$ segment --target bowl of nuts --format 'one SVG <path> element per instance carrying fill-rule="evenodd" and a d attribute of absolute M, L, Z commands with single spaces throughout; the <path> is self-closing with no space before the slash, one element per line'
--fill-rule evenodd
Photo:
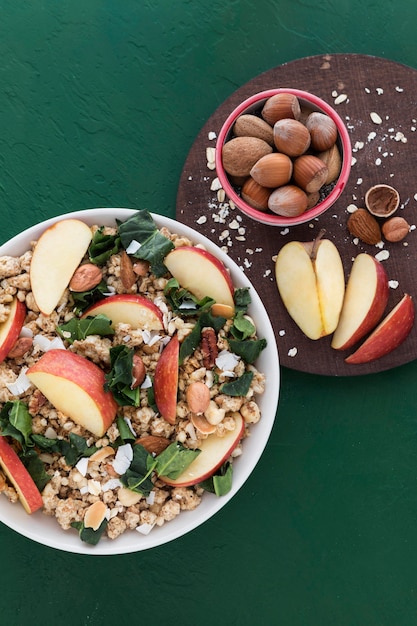
<path fill-rule="evenodd" d="M 333 205 L 340 196 L 349 178 L 351 163 L 351 143 L 345 124 L 331 106 L 317 96 L 301 90 L 286 88 L 280 88 L 260 92 L 240 103 L 224 122 L 218 137 L 216 151 L 216 172 L 223 189 L 239 210 L 256 221 L 275 226 L 290 226 L 303 223 L 319 216 Z"/>

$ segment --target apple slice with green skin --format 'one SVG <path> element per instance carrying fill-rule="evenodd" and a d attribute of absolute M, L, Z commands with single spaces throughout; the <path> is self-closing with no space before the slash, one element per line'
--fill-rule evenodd
<path fill-rule="evenodd" d="M 42 496 L 28 471 L 11 445 L 9 444 L 4 436 L 0 436 L 0 465 L 17 492 L 19 498 L 27 513 L 31 514 L 43 506 Z"/>
<path fill-rule="evenodd" d="M 200 300 L 207 296 L 215 300 L 216 304 L 228 305 L 233 314 L 235 310 L 234 297 L 234 288 L 232 280 L 228 271 L 222 262 L 211 253 L 202 248 L 190 246 L 183 246 L 174 249 L 164 258 L 164 263 L 168 270 L 181 286 L 190 292 Z"/>
<path fill-rule="evenodd" d="M 38 361 L 27 370 L 26 375 L 51 403 L 55 408 L 98 437 L 103 436 L 116 417 L 118 406 L 111 393 L 104 390 L 105 376 L 103 371 L 96 365 L 84 357 L 67 350 L 53 349 L 44 353 Z"/>
<path fill-rule="evenodd" d="M 0 363 L 5 359 L 18 338 L 22 329 L 26 315 L 26 305 L 15 297 L 14 298 L 11 304 L 9 316 L 0 326 Z"/>
<path fill-rule="evenodd" d="M 291 241 L 282 247 L 277 257 L 275 267 L 275 274 L 277 286 L 284 305 L 289 314 L 305 335 L 311 339 L 316 340 L 333 332 L 337 326 L 342 307 L 345 289 L 344 271 L 340 255 L 337 248 L 329 239 L 321 239 L 323 232 L 313 242 L 305 242 Z"/>
<path fill-rule="evenodd" d="M 339 350 L 347 350 L 359 341 L 378 324 L 388 303 L 389 291 L 387 274 L 381 263 L 372 256 L 366 253 L 360 253 L 354 260 L 348 281 L 342 310 L 339 323 L 333 336 L 331 344 L 332 348 Z"/>
<path fill-rule="evenodd" d="M 405 294 L 400 301 L 380 323 L 356 351 L 344 360 L 350 364 L 359 364 L 366 363 L 380 358 L 391 352 L 399 346 L 407 337 L 411 331 L 414 323 L 415 313 L 415 308 L 412 298 L 409 294 Z"/>
<path fill-rule="evenodd" d="M 132 329 L 155 330 L 163 330 L 163 315 L 160 309 L 150 300 L 144 296 L 133 294 L 117 294 L 102 299 L 91 306 L 83 313 L 82 317 L 93 316 L 101 314 L 106 315 L 112 322 L 113 327 L 120 323 L 129 324 Z"/>
<path fill-rule="evenodd" d="M 235 427 L 233 431 L 228 431 L 225 436 L 221 437 L 213 433 L 209 435 L 201 443 L 199 447 L 201 452 L 179 477 L 175 479 L 171 479 L 163 476 L 158 477 L 167 484 L 177 487 L 183 487 L 195 485 L 205 480 L 214 474 L 229 457 L 240 441 L 243 436 L 245 428 L 245 424 L 240 414 L 236 414 L 235 419 Z"/>
<path fill-rule="evenodd" d="M 67 287 L 74 272 L 77 268 L 85 254 L 92 238 L 92 232 L 89 226 L 80 220 L 70 218 L 55 223 L 46 229 L 39 238 L 34 249 L 30 269 L 30 278 L 33 295 L 39 310 L 45 315 L 50 315 L 58 303 Z"/>
<path fill-rule="evenodd" d="M 179 343 L 178 336 L 174 335 L 161 353 L 156 366 L 155 370 L 153 386 L 155 403 L 162 417 L 171 424 L 175 423 L 176 419 L 179 367 Z"/>

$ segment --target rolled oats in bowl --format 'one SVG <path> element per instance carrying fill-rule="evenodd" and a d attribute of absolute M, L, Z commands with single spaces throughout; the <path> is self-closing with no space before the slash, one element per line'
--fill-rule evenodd
<path fill-rule="evenodd" d="M 273 332 L 263 305 L 248 280 L 229 258 L 207 239 L 176 221 L 142 211 L 123 209 L 96 209 L 59 216 L 29 229 L 0 248 L 0 520 L 24 535 L 46 545 L 73 552 L 111 554 L 141 550 L 175 539 L 205 521 L 225 504 L 245 482 L 261 455 L 273 425 L 279 392 L 279 364 Z"/>

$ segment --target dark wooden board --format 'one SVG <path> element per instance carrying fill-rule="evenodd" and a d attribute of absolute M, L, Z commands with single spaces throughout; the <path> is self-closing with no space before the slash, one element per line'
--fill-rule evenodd
<path fill-rule="evenodd" d="M 307 339 L 289 317 L 278 295 L 274 274 L 274 258 L 282 246 L 291 239 L 305 241 L 313 239 L 322 227 L 326 229 L 326 236 L 336 244 L 341 254 L 347 279 L 354 257 L 361 251 L 377 256 L 381 249 L 354 241 L 346 229 L 349 205 L 364 206 L 364 197 L 368 188 L 377 183 L 388 183 L 400 192 L 401 204 L 397 215 L 404 216 L 413 228 L 404 242 L 383 246 L 390 256 L 383 263 L 390 281 L 397 281 L 398 287 L 391 287 L 387 313 L 407 291 L 417 300 L 417 247 L 415 230 L 417 203 L 417 72 L 412 68 L 384 59 L 366 55 L 338 54 L 303 58 L 264 72 L 241 87 L 219 106 L 198 134 L 184 165 L 178 189 L 176 215 L 178 220 L 198 230 L 220 246 L 226 246 L 229 254 L 243 269 L 256 288 L 268 311 L 277 341 L 281 364 L 292 369 L 325 375 L 350 376 L 379 372 L 407 363 L 417 357 L 417 323 L 405 342 L 389 355 L 365 365 L 347 365 L 343 359 L 350 353 L 341 353 L 330 348 L 330 337 L 314 341 Z M 354 160 L 348 184 L 336 204 L 315 221 L 287 229 L 256 223 L 229 205 L 226 199 L 222 204 L 211 187 L 217 173 L 208 167 L 206 149 L 217 144 L 212 134 L 217 135 L 226 117 L 242 100 L 259 91 L 279 87 L 293 87 L 314 93 L 333 106 L 345 122 L 351 138 Z M 370 116 L 375 111 L 383 122 L 376 125 Z M 347 100 L 335 105 L 335 98 L 345 93 Z M 233 228 L 240 219 L 241 234 Z"/>

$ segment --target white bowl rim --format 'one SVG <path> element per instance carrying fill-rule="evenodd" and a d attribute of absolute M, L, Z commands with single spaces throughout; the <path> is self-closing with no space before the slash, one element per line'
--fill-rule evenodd
<path fill-rule="evenodd" d="M 194 511 L 184 511 L 176 518 L 160 527 L 156 527 L 146 536 L 134 531 L 127 531 L 113 541 L 105 537 L 94 547 L 82 542 L 74 529 L 64 531 L 55 520 L 39 511 L 29 516 L 19 503 L 11 504 L 4 495 L 0 497 L 0 521 L 16 532 L 42 545 L 71 553 L 99 556 L 118 555 L 136 552 L 159 546 L 183 536 L 204 523 L 227 504 L 247 480 L 258 462 L 269 439 L 274 422 L 279 399 L 280 381 L 280 368 L 275 336 L 266 310 L 254 287 L 235 262 L 214 243 L 190 227 L 165 216 L 151 213 L 158 227 L 166 226 L 170 231 L 184 236 L 204 246 L 224 262 L 229 267 L 235 287 L 250 287 L 252 301 L 250 312 L 257 325 L 260 335 L 267 340 L 267 346 L 257 361 L 258 368 L 268 376 L 264 395 L 257 397 L 263 414 L 260 422 L 251 428 L 251 436 L 244 440 L 243 454 L 234 465 L 234 477 L 232 489 L 227 495 L 219 498 L 206 492 L 201 503 Z M 123 221 L 135 213 L 138 209 L 105 207 L 74 211 L 45 220 L 26 229 L 0 246 L 0 255 L 22 255 L 47 227 L 59 221 L 70 218 L 80 219 L 91 225 L 95 224 L 114 225 L 116 219 Z"/>

